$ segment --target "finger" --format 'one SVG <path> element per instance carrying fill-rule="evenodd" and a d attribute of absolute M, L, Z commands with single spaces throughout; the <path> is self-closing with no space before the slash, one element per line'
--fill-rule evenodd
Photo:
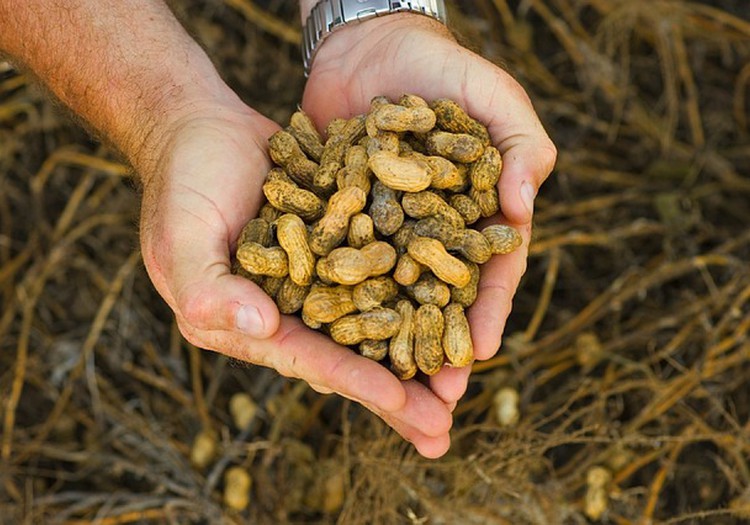
<path fill-rule="evenodd" d="M 466 391 L 471 370 L 471 366 L 458 367 L 444 366 L 439 372 L 429 378 L 430 389 L 442 400 L 451 411 L 459 399 L 463 396 Z"/>
<path fill-rule="evenodd" d="M 413 444 L 419 453 L 424 457 L 433 459 L 440 457 L 446 453 L 450 447 L 450 439 L 449 432 L 452 425 L 452 417 L 448 408 L 426 387 L 417 381 L 412 380 L 403 383 L 407 394 L 407 403 L 401 410 L 389 413 L 385 413 L 369 406 L 364 405 L 374 412 L 406 440 Z"/>
<path fill-rule="evenodd" d="M 203 348 L 219 351 L 237 359 L 273 368 L 283 375 L 301 379 L 314 386 L 318 390 L 326 392 L 333 391 L 361 403 L 368 403 L 385 412 L 393 412 L 401 409 L 407 404 L 404 386 L 393 374 L 380 364 L 358 355 L 349 349 L 339 345 L 323 334 L 311 331 L 298 318 L 282 315 L 278 329 L 272 337 L 265 339 L 256 339 L 234 331 L 204 331 L 196 329 L 188 324 L 180 324 L 181 332 L 195 344 Z"/>

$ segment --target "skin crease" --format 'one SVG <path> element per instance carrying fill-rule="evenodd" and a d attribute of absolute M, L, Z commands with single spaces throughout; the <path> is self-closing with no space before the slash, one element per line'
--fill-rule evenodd
<path fill-rule="evenodd" d="M 142 180 L 141 243 L 145 266 L 156 289 L 173 310 L 182 334 L 194 345 L 272 368 L 285 376 L 301 378 L 321 393 L 335 392 L 357 401 L 378 415 L 427 458 L 445 455 L 450 445 L 451 412 L 466 389 L 470 368 L 446 368 L 424 384 L 414 380 L 400 383 L 386 368 L 333 343 L 328 337 L 308 329 L 296 317 L 280 316 L 272 300 L 250 281 L 230 274 L 229 257 L 235 240 L 245 222 L 256 215 L 262 201 L 261 185 L 270 164 L 265 151 L 268 138 L 279 126 L 245 105 L 223 82 L 199 46 L 182 29 L 161 0 L 0 0 L 0 49 L 33 74 L 96 133 L 120 150 Z M 468 313 L 478 360 L 496 354 L 514 293 L 525 269 L 533 205 L 524 203 L 522 187 L 532 198 L 553 167 L 556 153 L 522 88 L 502 70 L 457 44 L 443 25 L 421 15 L 397 14 L 354 24 L 335 32 L 319 47 L 301 104 L 321 129 L 330 118 L 365 112 L 373 95 L 385 94 L 395 99 L 407 91 L 430 99 L 449 96 L 486 124 L 505 161 L 500 184 L 502 215 L 487 221 L 513 224 L 524 234 L 524 247 L 510 255 L 496 256 L 483 267 L 479 297 Z M 303 17 L 314 2 L 301 1 Z"/>

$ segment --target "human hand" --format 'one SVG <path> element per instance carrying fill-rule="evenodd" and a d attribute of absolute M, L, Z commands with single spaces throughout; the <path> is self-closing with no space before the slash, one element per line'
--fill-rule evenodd
<path fill-rule="evenodd" d="M 476 119 L 487 125 L 494 143 L 503 155 L 504 165 L 499 185 L 502 214 L 488 219 L 488 223 L 503 222 L 518 227 L 524 239 L 523 247 L 511 254 L 495 257 L 481 268 L 480 293 L 468 313 L 476 359 L 488 359 L 498 351 L 505 323 L 511 309 L 512 299 L 526 267 L 534 198 L 539 187 L 552 170 L 556 157 L 556 150 L 539 121 L 523 88 L 501 69 L 459 45 L 443 25 L 424 16 L 412 14 L 399 14 L 374 19 L 340 29 L 330 36 L 319 49 L 304 93 L 303 108 L 320 127 L 335 117 L 346 117 L 366 112 L 373 97 L 383 94 L 396 101 L 403 93 L 417 94 L 428 100 L 446 97 L 454 100 Z M 422 392 L 421 401 L 439 399 L 444 403 L 440 414 L 452 409 L 466 390 L 470 367 L 444 369 L 429 380 L 430 391 Z M 435 413 L 422 409 L 408 424 L 409 439 L 418 447 L 423 436 L 419 430 Z M 398 422 L 390 422 L 399 431 Z"/>
<path fill-rule="evenodd" d="M 383 366 L 338 345 L 321 333 L 310 330 L 296 317 L 280 316 L 274 302 L 252 281 L 230 274 L 230 253 L 235 250 L 233 244 L 247 220 L 256 216 L 262 201 L 262 184 L 270 165 L 266 154 L 268 137 L 279 127 L 238 102 L 227 105 L 212 105 L 194 110 L 173 127 L 150 177 L 145 177 L 141 226 L 144 261 L 153 283 L 174 312 L 181 332 L 192 343 L 202 348 L 215 350 L 238 359 L 274 368 L 283 375 L 303 379 L 320 392 L 335 392 L 361 403 L 380 416 L 415 444 L 420 453 L 428 457 L 437 457 L 447 450 L 451 417 L 444 405 L 419 383 L 401 383 Z M 419 426 L 409 426 L 409 420 L 420 420 Z"/>

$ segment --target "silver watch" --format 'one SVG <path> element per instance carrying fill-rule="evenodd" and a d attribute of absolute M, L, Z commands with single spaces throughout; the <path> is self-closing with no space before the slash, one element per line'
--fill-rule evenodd
<path fill-rule="evenodd" d="M 406 1 L 384 0 L 320 0 L 313 8 L 303 28 L 303 59 L 306 76 L 310 71 L 314 55 L 321 42 L 337 28 L 353 22 L 360 22 L 376 16 L 400 12 L 414 12 L 433 17 L 444 23 L 446 22 L 446 12 L 444 0 L 424 0 Z"/>

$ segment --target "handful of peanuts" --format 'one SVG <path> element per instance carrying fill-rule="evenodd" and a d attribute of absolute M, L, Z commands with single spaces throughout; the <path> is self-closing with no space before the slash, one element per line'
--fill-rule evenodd
<path fill-rule="evenodd" d="M 237 245 L 235 271 L 259 284 L 275 301 L 282 314 L 300 314 L 305 325 L 325 332 L 337 343 L 356 348 L 364 357 L 388 361 L 393 374 L 406 381 L 420 371 L 428 375 L 436 374 L 445 363 L 461 368 L 473 361 L 473 345 L 465 310 L 476 300 L 480 266 L 496 254 L 508 254 L 523 243 L 520 234 L 510 226 L 493 224 L 479 231 L 469 225 L 499 212 L 498 182 L 502 168 L 502 156 L 492 144 L 487 129 L 448 98 L 428 103 L 416 95 L 404 95 L 396 104 L 383 97 L 373 98 L 368 114 L 329 122 L 324 141 L 307 115 L 300 110 L 292 115 L 289 126 L 269 138 L 269 153 L 276 166 L 269 171 L 263 189 L 267 202 L 241 232 Z"/>

